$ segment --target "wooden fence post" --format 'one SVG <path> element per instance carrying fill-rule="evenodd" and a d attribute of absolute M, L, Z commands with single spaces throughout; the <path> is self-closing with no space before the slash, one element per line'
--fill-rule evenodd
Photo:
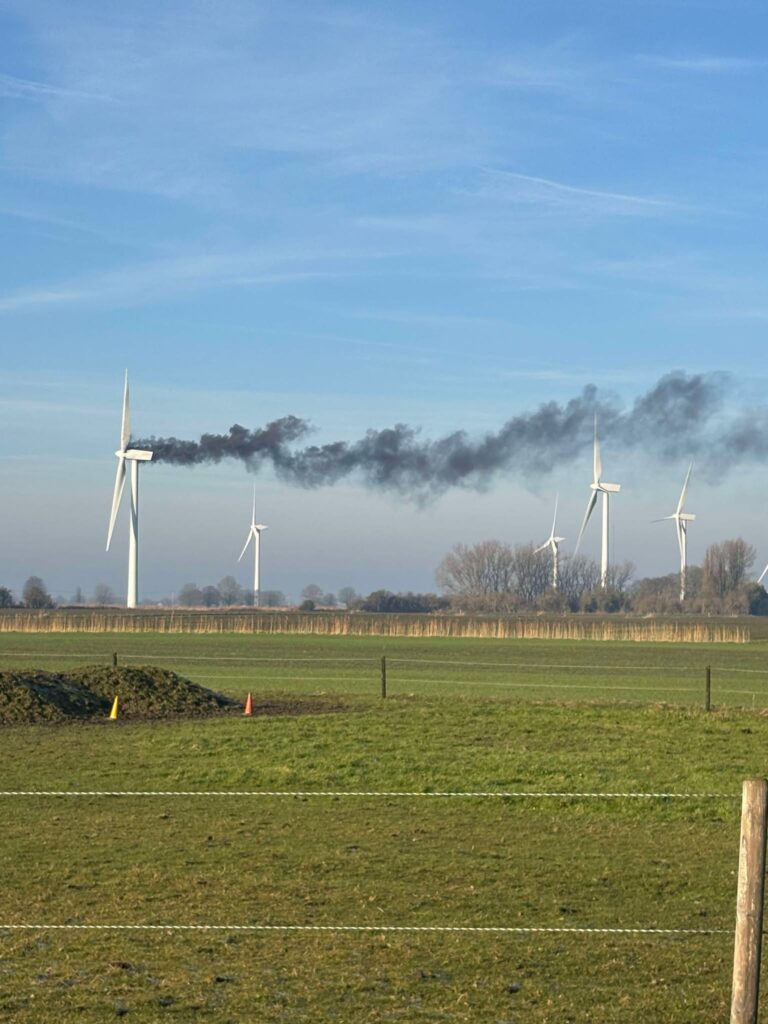
<path fill-rule="evenodd" d="M 711 710 L 711 666 L 706 666 L 705 679 L 705 689 L 704 710 L 708 712 Z"/>
<path fill-rule="evenodd" d="M 118 663 L 118 657 L 116 652 L 113 652 L 112 657 L 112 663 L 113 667 L 117 667 Z"/>
<path fill-rule="evenodd" d="M 768 805 L 768 783 L 763 777 L 744 780 L 743 787 L 741 827 L 731 1012 L 730 1024 L 757 1024 L 764 898 L 764 879 L 766 855 L 766 812 Z"/>
<path fill-rule="evenodd" d="M 386 699 L 387 693 L 387 685 L 386 662 L 386 656 L 382 654 L 381 661 L 381 697 Z"/>

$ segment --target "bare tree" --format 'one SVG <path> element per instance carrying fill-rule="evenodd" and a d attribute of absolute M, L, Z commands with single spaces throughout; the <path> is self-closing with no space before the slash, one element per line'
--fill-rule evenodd
<path fill-rule="evenodd" d="M 525 545 L 516 545 L 513 554 L 514 578 L 514 589 L 517 596 L 524 605 L 534 606 L 549 588 L 552 580 L 551 555 L 545 551 L 536 552 L 534 544 L 530 543 Z"/>
<path fill-rule="evenodd" d="M 515 577 L 515 555 L 510 545 L 494 540 L 480 542 L 472 547 L 460 543 L 442 560 L 436 572 L 437 583 L 448 595 L 457 596 L 486 597 L 490 595 L 510 594 L 514 591 Z"/>
<path fill-rule="evenodd" d="M 353 606 L 361 599 L 354 587 L 348 586 L 340 588 L 337 594 L 338 600 L 348 608 Z"/>
<path fill-rule="evenodd" d="M 607 587 L 616 591 L 620 594 L 624 594 L 635 572 L 636 568 L 634 564 L 630 561 L 625 561 L 614 565 L 610 565 L 607 580 Z"/>
<path fill-rule="evenodd" d="M 205 607 L 217 607 L 221 605 L 222 601 L 220 592 L 218 587 L 214 585 L 207 585 L 202 588 L 200 602 Z"/>
<path fill-rule="evenodd" d="M 709 594 L 721 601 L 738 590 L 746 580 L 747 573 L 755 561 L 756 553 L 754 547 L 740 537 L 711 545 L 707 548 L 703 565 L 704 587 Z"/>
<path fill-rule="evenodd" d="M 54 607 L 54 602 L 41 578 L 36 576 L 30 576 L 24 584 L 22 595 L 23 602 L 26 607 L 33 609 L 46 609 Z"/>
<path fill-rule="evenodd" d="M 561 557 L 559 565 L 559 589 L 571 610 L 578 610 L 583 594 L 596 590 L 600 581 L 600 569 L 594 561 L 582 555 Z"/>
<path fill-rule="evenodd" d="M 99 583 L 94 587 L 93 604 L 102 606 L 111 605 L 116 603 L 116 598 L 114 592 L 110 586 L 104 583 Z"/>
<path fill-rule="evenodd" d="M 310 583 L 301 591 L 301 596 L 304 601 L 310 601 L 316 604 L 322 601 L 324 594 L 323 590 L 318 584 Z"/>
<path fill-rule="evenodd" d="M 178 605 L 185 607 L 194 607 L 202 605 L 202 592 L 198 586 L 194 583 L 186 583 L 180 589 L 178 593 L 177 600 Z"/>
<path fill-rule="evenodd" d="M 244 597 L 244 592 L 243 588 L 233 576 L 227 575 L 219 581 L 217 587 L 220 598 L 220 603 L 228 606 L 242 604 Z"/>

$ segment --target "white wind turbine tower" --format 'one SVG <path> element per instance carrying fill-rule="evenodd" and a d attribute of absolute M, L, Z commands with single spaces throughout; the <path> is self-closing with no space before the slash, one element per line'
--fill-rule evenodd
<path fill-rule="evenodd" d="M 558 567 L 559 545 L 566 538 L 555 535 L 556 524 L 559 495 L 556 496 L 555 509 L 551 533 L 549 537 L 543 544 L 536 548 L 534 553 L 538 553 L 547 548 L 551 548 L 553 561 L 553 570 L 552 585 L 554 590 L 558 590 L 559 576 Z"/>
<path fill-rule="evenodd" d="M 601 562 L 601 587 L 605 588 L 608 582 L 609 562 L 609 495 L 620 491 L 621 485 L 613 483 L 606 483 L 601 480 L 602 468 L 600 449 L 597 426 L 597 417 L 595 417 L 593 463 L 593 481 L 591 485 L 592 493 L 589 499 L 585 515 L 578 537 L 574 553 L 578 551 L 581 540 L 598 499 L 598 494 L 602 493 L 603 497 L 602 510 L 602 539 Z"/>
<path fill-rule="evenodd" d="M 684 506 L 687 495 L 693 464 L 691 463 L 685 478 L 684 484 L 676 510 L 673 514 L 657 521 L 673 520 L 675 522 L 680 554 L 680 602 L 684 601 L 686 594 L 687 554 L 687 533 L 688 523 L 695 521 L 697 515 L 684 512 Z"/>
<path fill-rule="evenodd" d="M 118 511 L 125 483 L 126 461 L 130 462 L 130 492 L 131 496 L 130 511 L 128 577 L 127 596 L 126 607 L 135 608 L 137 604 L 138 580 L 138 498 L 139 494 L 138 481 L 138 469 L 140 461 L 150 461 L 154 455 L 151 451 L 126 448 L 130 440 L 130 421 L 128 373 L 126 369 L 125 377 L 120 438 L 120 447 L 115 453 L 118 461 L 106 549 L 109 550 Z"/>
<path fill-rule="evenodd" d="M 254 606 L 260 605 L 260 536 L 262 531 L 268 528 L 265 524 L 257 524 L 255 515 L 256 507 L 256 489 L 254 485 L 252 517 L 251 523 L 246 541 L 238 560 L 241 561 L 252 539 L 254 543 Z"/>

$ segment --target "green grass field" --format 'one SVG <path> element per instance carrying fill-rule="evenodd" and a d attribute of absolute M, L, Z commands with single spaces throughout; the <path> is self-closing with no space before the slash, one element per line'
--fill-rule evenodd
<path fill-rule="evenodd" d="M 0 641 L 0 667 L 63 668 L 111 658 L 160 664 L 235 695 L 313 694 L 317 714 L 184 721 L 4 728 L 0 748 L 0 790 L 558 791 L 720 793 L 722 798 L 673 800 L 356 797 L 0 797 L 1 924 L 86 924 L 223 925 L 222 931 L 0 931 L 0 1016 L 23 1024 L 80 1021 L 317 1021 L 648 1022 L 697 1022 L 728 1018 L 741 780 L 767 771 L 768 719 L 750 708 L 768 704 L 763 645 L 701 647 L 493 641 L 387 641 L 390 698 L 378 698 L 380 642 L 360 638 L 6 635 Z M 716 934 L 638 934 L 402 932 L 238 932 L 234 926 L 254 924 L 554 928 L 649 928 L 713 930 Z M 706 663 L 712 663 L 714 714 L 699 709 Z"/>
<path fill-rule="evenodd" d="M 242 696 L 249 690 L 306 693 L 325 692 L 361 696 L 380 692 L 380 656 L 387 656 L 388 692 L 394 695 L 503 697 L 513 699 L 613 700 L 701 705 L 706 664 L 712 666 L 712 691 L 714 704 L 752 708 L 768 706 L 768 644 L 657 644 L 573 641 L 432 639 L 428 640 L 357 637 L 123 634 L 0 634 L 0 669 L 32 666 L 61 668 L 110 660 L 115 651 L 123 664 L 150 663 L 168 667 L 205 686 Z"/>

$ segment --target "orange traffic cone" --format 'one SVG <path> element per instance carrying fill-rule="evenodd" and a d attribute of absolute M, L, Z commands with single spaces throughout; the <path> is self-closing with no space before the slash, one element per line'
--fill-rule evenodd
<path fill-rule="evenodd" d="M 109 717 L 110 720 L 118 720 L 119 697 L 116 695 L 113 702 Z"/>
<path fill-rule="evenodd" d="M 253 707 L 252 694 L 249 692 L 246 699 L 243 715 L 246 716 L 253 716 Z"/>

